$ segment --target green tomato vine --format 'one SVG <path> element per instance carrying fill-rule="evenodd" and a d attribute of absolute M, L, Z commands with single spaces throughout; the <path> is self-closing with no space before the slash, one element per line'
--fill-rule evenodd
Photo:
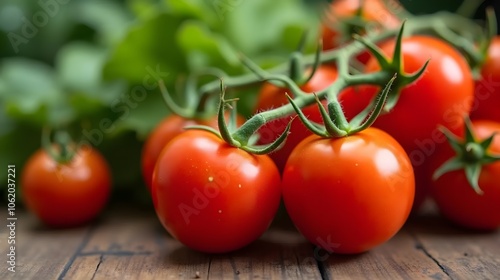
<path fill-rule="evenodd" d="M 277 149 L 285 142 L 291 123 L 295 118 L 291 119 L 283 133 L 272 143 L 266 146 L 255 146 L 255 135 L 259 128 L 271 121 L 297 113 L 299 119 L 314 133 L 324 137 L 344 137 L 361 131 L 369 127 L 376 119 L 378 115 L 390 111 L 397 103 L 401 90 L 418 79 L 425 71 L 428 61 L 416 73 L 404 73 L 403 66 L 401 44 L 404 35 L 425 34 L 438 37 L 452 45 L 461 52 L 468 61 L 473 71 L 477 73 L 483 61 L 490 42 L 496 31 L 496 19 L 491 9 L 487 13 L 487 28 L 458 14 L 443 12 L 420 16 L 410 16 L 408 21 L 403 21 L 400 30 L 385 30 L 379 33 L 353 36 L 354 41 L 334 50 L 321 52 L 321 42 L 315 54 L 303 55 L 301 44 L 296 52 L 292 53 L 290 61 L 268 70 L 263 69 L 241 54 L 240 59 L 251 73 L 240 76 L 231 77 L 219 69 L 208 69 L 205 73 L 220 78 L 199 87 L 195 85 L 196 79 L 189 80 L 184 94 L 191 100 L 199 100 L 195 114 L 212 114 L 206 111 L 208 101 L 215 93 L 219 93 L 219 131 L 210 130 L 218 135 L 231 145 L 255 154 L 265 154 Z M 235 107 L 236 99 L 225 100 L 225 89 L 238 89 L 262 84 L 264 81 L 280 87 L 285 87 L 290 91 L 287 96 L 289 103 L 273 109 L 255 114 L 238 128 L 232 124 L 229 128 L 224 119 L 224 112 L 227 107 Z M 337 98 L 340 92 L 347 87 L 366 84 L 379 85 L 382 89 L 370 105 L 351 120 L 347 122 Z M 325 63 L 335 63 L 339 73 L 337 80 L 323 90 L 309 94 L 300 89 L 300 85 L 310 79 L 319 65 Z M 351 61 L 353 57 L 366 50 L 370 52 L 380 65 L 380 70 L 372 73 L 360 73 L 352 69 Z M 318 105 L 325 126 L 313 123 L 302 113 L 301 109 L 314 103 Z M 393 57 L 387 58 L 375 44 L 395 37 L 396 41 Z M 163 94 L 169 106 L 175 112 L 183 112 L 174 105 L 164 87 Z M 308 76 L 304 73 L 306 68 L 312 69 Z M 326 108 L 322 105 L 321 100 L 327 100 Z M 362 17 L 359 11 L 354 17 Z M 409 15 L 403 9 L 404 15 Z"/>

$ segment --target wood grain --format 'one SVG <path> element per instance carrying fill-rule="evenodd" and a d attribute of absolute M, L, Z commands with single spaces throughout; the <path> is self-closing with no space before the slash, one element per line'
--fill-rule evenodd
<path fill-rule="evenodd" d="M 0 273 L 0 279 L 56 279 L 65 270 L 68 263 L 75 257 L 75 253 L 90 233 L 91 227 L 83 227 L 63 230 L 51 229 L 45 227 L 33 216 L 25 212 L 17 211 L 16 236 L 16 273 L 8 272 L 6 263 L 8 246 L 6 245 L 7 237 L 2 233 L 6 232 L 3 228 L 7 226 L 2 226 L 2 231 L 0 243 L 1 268 Z M 7 210 L 2 208 L 2 213 L 7 213 Z M 2 221 L 7 221 L 2 216 Z"/>
<path fill-rule="evenodd" d="M 288 223 L 276 223 L 257 241 L 243 249 L 229 254 L 212 255 L 198 253 L 185 247 L 167 234 L 151 209 L 141 210 L 121 206 L 113 208 L 91 226 L 65 230 L 53 230 L 45 228 L 31 215 L 20 213 L 17 231 L 17 272 L 13 274 L 4 269 L 0 271 L 0 279 L 199 279 L 394 279 L 498 279 L 500 272 L 500 231 L 479 234 L 454 227 L 432 213 L 411 221 L 391 241 L 366 253 L 352 256 L 329 255 L 313 247 Z M 6 258 L 7 250 L 2 239 L 0 252 Z M 3 238 L 5 230 L 1 231 Z"/>
<path fill-rule="evenodd" d="M 420 249 L 431 259 L 452 279 L 499 279 L 500 275 L 500 236 L 499 232 L 476 232 L 459 228 L 434 216 L 428 216 L 419 220 L 411 225 L 410 229 Z"/>
<path fill-rule="evenodd" d="M 324 263 L 327 279 L 448 279 L 448 277 L 437 264 L 416 246 L 416 241 L 405 228 L 387 243 L 380 246 L 366 253 L 357 255 L 347 256 L 339 256 L 333 255 L 328 258 Z"/>

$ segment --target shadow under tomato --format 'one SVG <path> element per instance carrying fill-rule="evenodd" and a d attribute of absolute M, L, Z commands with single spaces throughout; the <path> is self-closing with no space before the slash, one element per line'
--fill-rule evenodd
<path fill-rule="evenodd" d="M 205 264 L 209 261 L 216 262 L 235 261 L 239 263 L 244 262 L 253 262 L 270 263 L 280 259 L 281 254 L 285 251 L 293 251 L 304 250 L 312 256 L 313 246 L 304 239 L 295 243 L 278 243 L 264 239 L 260 239 L 238 250 L 226 253 L 216 254 L 212 254 L 199 252 L 186 247 L 181 244 L 175 245 L 176 248 L 170 248 L 170 250 L 165 250 L 164 259 L 166 263 L 182 266 L 189 266 Z"/>
<path fill-rule="evenodd" d="M 28 224 L 29 222 L 28 230 L 34 233 L 41 234 L 50 234 L 58 232 L 63 232 L 61 231 L 68 232 L 74 231 L 76 232 L 88 230 L 90 228 L 95 227 L 103 223 L 103 219 L 104 218 L 100 217 L 88 222 L 80 224 L 64 226 L 59 226 L 49 225 L 43 222 L 39 219 L 35 217 L 29 219 Z"/>

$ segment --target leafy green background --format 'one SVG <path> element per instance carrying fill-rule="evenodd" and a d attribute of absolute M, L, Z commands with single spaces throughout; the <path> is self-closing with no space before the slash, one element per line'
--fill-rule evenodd
<path fill-rule="evenodd" d="M 270 66 L 285 61 L 287 54 L 295 49 L 301 35 L 306 29 L 315 30 L 319 21 L 317 11 L 304 5 L 300 0 L 251 0 L 218 0 L 214 1 L 186 0 L 143 1 L 139 0 L 120 1 L 76 0 L 64 1 L 50 0 L 39 2 L 28 0 L 9 0 L 0 2 L 0 166 L 16 164 L 18 184 L 23 165 L 27 159 L 40 145 L 41 129 L 45 126 L 70 130 L 75 140 L 86 139 L 102 152 L 109 162 L 113 172 L 115 198 L 142 197 L 142 201 L 149 202 L 140 172 L 140 157 L 143 141 L 154 126 L 169 113 L 163 103 L 154 79 L 158 77 L 164 78 L 168 88 L 172 91 L 178 79 L 201 67 L 216 66 L 231 74 L 240 74 L 246 71 L 238 61 L 238 52 L 242 52 L 259 63 Z M 103 121 L 111 120 L 113 124 L 106 132 L 100 127 Z M 310 36 L 309 51 L 314 47 L 314 37 L 317 33 Z M 6 172 L 1 171 L 0 182 L 6 182 Z M 1 189 L 4 193 L 6 184 L 2 183 Z"/>
<path fill-rule="evenodd" d="M 67 129 L 76 140 L 87 139 L 102 152 L 109 162 L 113 172 L 115 197 L 121 199 L 137 198 L 144 203 L 150 202 L 140 174 L 140 155 L 144 139 L 159 121 L 169 114 L 152 79 L 158 77 L 164 78 L 168 88 L 173 92 L 178 81 L 194 70 L 209 66 L 215 66 L 235 75 L 246 71 L 238 60 L 238 52 L 243 53 L 259 64 L 267 67 L 286 61 L 287 57 L 296 47 L 302 34 L 308 29 L 310 35 L 306 50 L 310 53 L 314 50 L 321 10 L 326 1 L 274 0 L 131 0 L 124 1 L 73 0 L 1 0 L 0 5 L 0 169 L 0 193 L 6 191 L 6 165 L 16 164 L 18 184 L 23 165 L 31 153 L 40 147 L 40 133 L 44 126 Z M 406 6 L 428 13 L 423 7 L 430 7 L 429 1 L 407 1 Z M 458 0 L 432 1 L 433 8 L 447 8 Z M 102 121 L 112 121 L 112 126 L 104 133 Z"/>

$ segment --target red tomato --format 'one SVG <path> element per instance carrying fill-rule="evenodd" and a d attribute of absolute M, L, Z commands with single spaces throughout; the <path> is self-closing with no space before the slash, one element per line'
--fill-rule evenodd
<path fill-rule="evenodd" d="M 435 201 L 442 215 L 458 225 L 470 228 L 484 230 L 492 230 L 500 227 L 500 162 L 497 162 L 483 166 L 479 177 L 478 184 L 483 193 L 482 195 L 477 194 L 469 184 L 463 170 L 454 171 L 446 173 L 433 182 L 431 190 L 432 197 Z M 500 152 L 500 123 L 483 120 L 477 120 L 472 122 L 473 130 L 475 137 L 480 141 L 490 137 L 493 133 L 497 133 L 488 151 L 499 156 Z M 430 164 L 431 171 L 433 172 L 446 161 L 452 158 L 456 154 L 448 145 L 445 149 L 438 150 L 435 160 Z"/>
<path fill-rule="evenodd" d="M 266 155 L 253 155 L 240 149 L 231 146 L 218 137 L 206 131 L 190 130 L 181 134 L 169 142 L 159 157 L 153 177 L 153 186 L 152 193 L 156 212 L 161 222 L 168 232 L 186 246 L 199 251 L 211 253 L 229 252 L 243 247 L 257 239 L 269 226 L 278 208 L 281 196 L 280 187 L 280 174 L 271 159 Z"/>
<path fill-rule="evenodd" d="M 274 152 L 269 155 L 276 164 L 279 170 L 283 169 L 290 154 L 295 146 L 306 137 L 312 134 L 304 125 L 301 121 L 295 120 L 292 125 L 286 141 L 282 148 Z M 266 110 L 272 109 L 288 103 L 285 92 L 292 96 L 291 92 L 285 88 L 279 88 L 269 83 L 265 83 L 259 92 L 258 99 L 256 104 L 255 113 Z M 338 74 L 336 68 L 324 65 L 319 67 L 313 77 L 305 84 L 300 87 L 304 92 L 313 93 L 324 89 L 333 83 L 337 78 Z M 260 135 L 259 144 L 268 144 L 272 142 L 283 133 L 291 117 L 284 117 L 268 123 L 259 129 L 258 132 Z M 303 113 L 312 121 L 322 123 L 321 115 L 316 103 L 302 109 Z"/>
<path fill-rule="evenodd" d="M 291 218 L 298 230 L 312 243 L 330 252 L 348 254 L 364 252 L 388 240 L 400 230 L 409 215 L 414 196 L 414 178 L 411 163 L 403 148 L 388 134 L 376 128 L 370 128 L 351 136 L 335 139 L 327 139 L 314 135 L 307 138 L 298 145 L 291 154 L 284 170 L 282 188 L 284 203 Z"/>
<path fill-rule="evenodd" d="M 498 108 L 500 104 L 500 36 L 498 36 L 493 39 L 489 48 L 486 60 L 481 70 L 481 79 L 476 82 L 475 93 L 475 99 L 472 112 L 471 110 L 471 119 L 486 119 L 493 120 L 500 123 L 500 111 Z"/>
<path fill-rule="evenodd" d="M 40 150 L 33 154 L 24 167 L 21 177 L 21 192 L 25 206 L 47 225 L 55 227 L 68 227 L 81 225 L 95 218 L 105 206 L 110 194 L 111 186 L 110 170 L 104 158 L 95 150 L 87 146 L 80 148 L 72 160 L 65 164 L 59 164 L 50 157 L 45 150 Z"/>
<path fill-rule="evenodd" d="M 403 39 L 402 52 L 404 71 L 408 73 L 413 73 L 421 68 L 429 58 L 430 62 L 424 74 L 414 83 L 406 87 L 401 91 L 399 101 L 392 111 L 379 117 L 373 126 L 386 131 L 400 143 L 408 154 L 412 162 L 416 176 L 416 200 L 414 204 L 414 210 L 418 210 L 427 195 L 431 179 L 431 175 L 426 172 L 424 167 L 427 160 L 446 141 L 438 129 L 438 125 L 442 125 L 453 131 L 459 132 L 463 126 L 463 117 L 470 112 L 474 91 L 474 84 L 472 74 L 467 63 L 460 53 L 444 42 L 435 38 L 423 36 L 412 36 Z M 342 96 L 343 106 L 347 108 L 363 108 L 368 105 L 379 89 L 373 86 L 361 86 L 357 92 L 348 92 Z M 395 40 L 383 44 L 381 48 L 386 55 L 392 56 Z M 366 66 L 366 72 L 372 72 L 378 70 L 379 66 L 375 59 L 371 59 Z"/>
<path fill-rule="evenodd" d="M 151 193 L 152 177 L 155 165 L 161 151 L 168 142 L 176 136 L 183 132 L 185 127 L 195 125 L 206 125 L 214 128 L 218 128 L 218 121 L 216 116 L 207 120 L 201 119 L 188 119 L 172 114 L 159 123 L 148 137 L 144 145 L 141 158 L 142 173 L 145 183 Z M 240 125 L 245 121 L 241 118 L 237 120 Z"/>
<path fill-rule="evenodd" d="M 387 7 L 379 0 L 365 0 L 362 13 L 362 17 L 368 22 L 373 22 L 385 28 L 390 29 L 398 28 L 401 24 L 401 20 L 387 9 Z M 326 20 L 331 20 L 333 25 L 334 23 L 354 16 L 359 8 L 362 1 L 356 0 L 334 0 L 331 4 L 329 13 Z M 342 37 L 351 38 L 351 34 L 341 34 L 339 30 L 335 30 L 330 27 L 330 24 L 324 23 L 322 27 L 323 50 L 328 50 L 336 48 L 347 42 L 343 42 Z M 362 62 L 366 62 L 370 56 L 366 53 L 360 60 Z"/>

